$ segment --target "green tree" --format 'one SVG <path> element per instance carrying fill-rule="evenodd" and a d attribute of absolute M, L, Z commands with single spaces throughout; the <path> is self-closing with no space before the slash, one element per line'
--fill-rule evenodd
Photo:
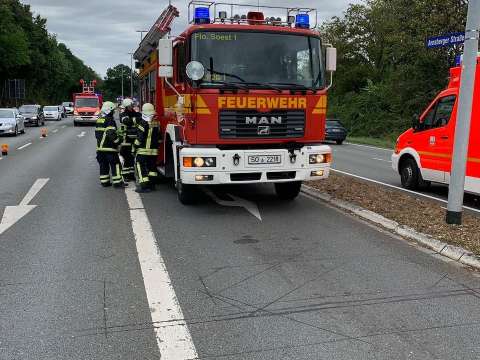
<path fill-rule="evenodd" d="M 95 79 L 99 80 L 99 76 L 79 59 L 73 55 L 69 49 L 63 44 L 58 43 L 56 37 L 48 33 L 47 26 L 47 21 L 39 16 L 33 16 L 29 5 L 22 4 L 17 0 L 0 0 L 0 88 L 9 79 L 19 78 L 26 80 L 26 97 L 25 102 L 35 102 L 43 104 L 55 104 L 72 98 L 72 93 L 79 90 L 79 80 L 83 78 L 91 80 Z M 1 105 L 8 105 L 12 101 L 4 96 L 0 100 Z"/>
<path fill-rule="evenodd" d="M 465 24 L 467 4 L 465 0 L 368 0 L 362 4 L 350 5 L 342 17 L 335 17 L 323 24 L 321 31 L 326 39 L 337 47 L 339 55 L 339 64 L 334 87 L 330 95 L 329 116 L 341 118 L 350 129 L 353 135 L 380 137 L 392 137 L 410 126 L 412 115 L 420 113 L 436 93 L 446 85 L 449 73 L 448 69 L 453 65 L 455 57 L 462 50 L 458 47 L 430 50 L 425 47 L 425 38 L 448 32 L 463 31 Z"/>
<path fill-rule="evenodd" d="M 107 70 L 106 76 L 103 82 L 102 90 L 106 99 L 115 99 L 122 95 L 122 76 L 123 78 L 123 93 L 125 97 L 129 97 L 131 92 L 130 89 L 131 74 L 131 70 L 129 66 L 123 64 L 119 64 L 114 67 Z M 136 72 L 133 73 L 134 90 L 135 92 L 135 84 L 137 83 L 138 79 Z"/>

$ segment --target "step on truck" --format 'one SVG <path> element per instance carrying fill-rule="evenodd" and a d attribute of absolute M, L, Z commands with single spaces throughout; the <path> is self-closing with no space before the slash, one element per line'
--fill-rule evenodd
<path fill-rule="evenodd" d="M 188 6 L 188 27 L 178 36 L 170 35 L 170 25 L 179 14 L 174 6 L 167 7 L 143 39 L 134 55 L 139 72 L 141 103 L 155 103 L 163 135 L 163 142 L 159 150 L 158 165 L 162 176 L 174 179 L 179 199 L 184 204 L 193 202 L 195 189 L 200 185 L 273 183 L 278 196 L 283 199 L 293 199 L 299 194 L 301 182 L 328 178 L 332 158 L 330 146 L 323 145 L 327 105 L 327 91 L 332 83 L 333 73 L 336 69 L 336 49 L 323 43 L 316 29 L 317 10 L 308 8 L 263 7 L 200 1 L 191 1 Z"/>
<path fill-rule="evenodd" d="M 448 87 L 439 93 L 420 116 L 416 116 L 413 120 L 412 127 L 398 137 L 392 158 L 393 169 L 399 173 L 402 186 L 413 190 L 431 183 L 450 184 L 450 179 L 455 129 L 457 119 L 458 101 L 462 68 L 460 64 L 450 69 L 450 77 Z M 476 194 L 480 194 L 480 146 L 478 141 L 480 132 L 480 56 L 477 59 L 475 84 L 473 98 L 471 123 L 465 184 L 465 191 Z"/>

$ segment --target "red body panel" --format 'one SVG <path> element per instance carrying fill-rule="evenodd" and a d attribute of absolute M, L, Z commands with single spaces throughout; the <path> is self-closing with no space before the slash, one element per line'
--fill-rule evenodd
<path fill-rule="evenodd" d="M 457 67 L 450 69 L 450 81 L 448 87 L 440 93 L 431 103 L 420 117 L 420 123 L 425 122 L 430 110 L 436 107 L 437 102 L 446 97 L 455 96 L 456 99 L 448 124 L 424 130 L 416 130 L 410 129 L 399 136 L 395 150 L 395 154 L 399 154 L 406 149 L 410 148 L 419 154 L 421 170 L 436 173 L 439 178 L 438 181 L 448 183 L 451 170 L 451 164 L 458 104 L 461 68 Z M 471 125 L 468 154 L 467 169 L 466 176 L 480 179 L 480 145 L 479 141 L 480 127 L 480 65 L 477 60 L 477 67 L 473 99 Z"/>

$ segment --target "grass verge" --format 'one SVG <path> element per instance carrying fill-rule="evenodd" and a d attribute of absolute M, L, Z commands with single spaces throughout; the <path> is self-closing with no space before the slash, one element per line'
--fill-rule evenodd
<path fill-rule="evenodd" d="M 459 226 L 445 224 L 445 211 L 440 203 L 427 199 L 415 197 L 397 190 L 388 188 L 350 177 L 338 174 L 331 174 L 327 180 L 306 183 L 310 186 L 337 199 L 346 201 L 377 213 L 400 224 L 408 226 L 420 232 L 430 235 L 436 239 L 452 245 L 462 247 L 480 256 L 480 218 L 467 213 L 463 214 L 463 225 Z"/>

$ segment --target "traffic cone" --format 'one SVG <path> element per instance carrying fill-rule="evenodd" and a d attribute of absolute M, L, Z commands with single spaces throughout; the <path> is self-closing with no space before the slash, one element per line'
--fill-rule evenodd
<path fill-rule="evenodd" d="M 6 156 L 8 155 L 9 145 L 7 144 L 2 144 L 1 147 L 2 156 Z"/>
<path fill-rule="evenodd" d="M 43 138 L 47 137 L 47 128 L 41 128 L 41 137 L 45 137 Z"/>

